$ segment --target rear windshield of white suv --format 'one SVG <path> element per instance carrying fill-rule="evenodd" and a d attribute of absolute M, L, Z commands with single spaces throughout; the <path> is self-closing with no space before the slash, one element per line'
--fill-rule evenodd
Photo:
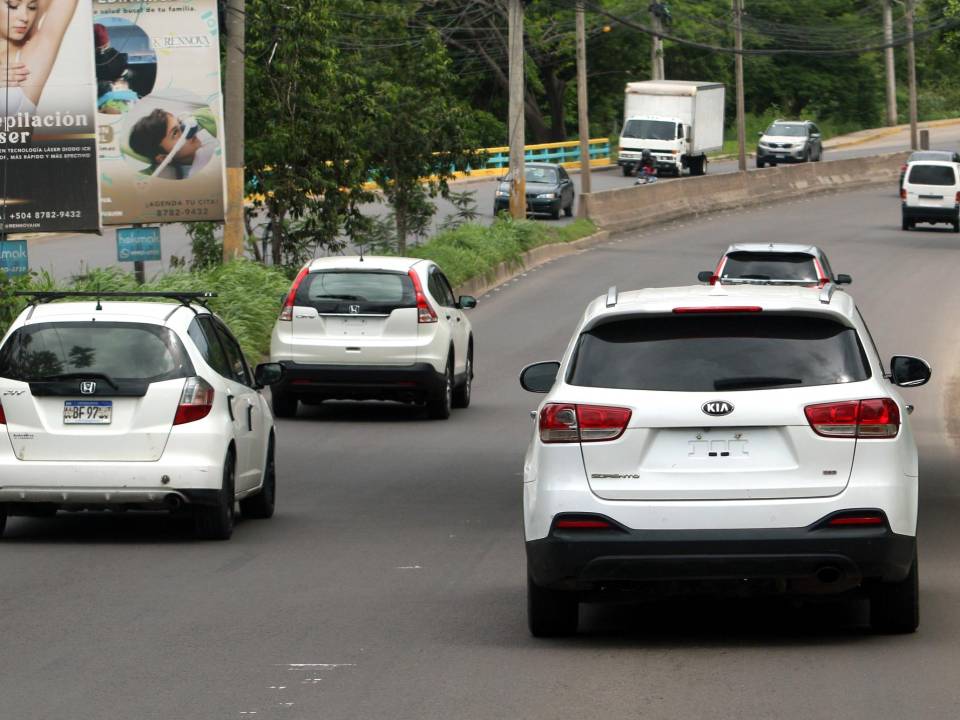
<path fill-rule="evenodd" d="M 812 255 L 800 253 L 776 253 L 736 252 L 728 255 L 721 272 L 721 277 L 725 279 L 774 280 L 816 283 L 820 279 Z"/>
<path fill-rule="evenodd" d="M 156 325 L 112 322 L 79 322 L 75 323 L 41 323 L 18 328 L 0 350 L 0 376 L 19 381 L 38 381 L 100 376 L 112 381 L 134 380 L 144 382 L 157 382 L 192 375 L 192 367 L 182 343 L 168 328 Z"/>
<path fill-rule="evenodd" d="M 911 166 L 908 178 L 908 183 L 919 185 L 929 185 L 952 186 L 956 184 L 956 175 L 953 167 L 946 165 L 933 165 L 919 164 Z"/>
<path fill-rule="evenodd" d="M 581 335 L 566 381 L 571 385 L 636 390 L 704 392 L 782 388 L 839 384 L 867 380 L 870 376 L 869 366 L 855 330 L 826 318 L 749 313 L 733 315 L 687 315 L 638 317 L 608 322 Z"/>
<path fill-rule="evenodd" d="M 308 274 L 301 283 L 294 302 L 298 306 L 314 307 L 319 313 L 340 314 L 352 314 L 389 313 L 397 308 L 416 308 L 416 297 L 413 283 L 408 274 L 384 271 L 323 271 Z"/>

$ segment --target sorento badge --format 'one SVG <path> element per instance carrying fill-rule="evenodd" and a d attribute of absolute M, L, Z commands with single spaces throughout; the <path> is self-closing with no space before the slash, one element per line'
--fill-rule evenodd
<path fill-rule="evenodd" d="M 734 406 L 730 403 L 725 401 L 710 401 L 705 403 L 701 407 L 703 412 L 708 415 L 713 416 L 724 416 L 729 414 L 734 410 Z"/>

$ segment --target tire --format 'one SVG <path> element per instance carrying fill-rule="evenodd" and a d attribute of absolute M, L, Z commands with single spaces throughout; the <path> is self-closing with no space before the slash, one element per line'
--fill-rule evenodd
<path fill-rule="evenodd" d="M 622 176 L 625 177 L 629 177 L 632 175 L 632 171 L 629 165 L 623 165 L 622 167 L 621 165 Z"/>
<path fill-rule="evenodd" d="M 0 537 L 2 537 L 4 533 L 7 520 L 7 511 L 5 506 L 0 505 Z"/>
<path fill-rule="evenodd" d="M 276 494 L 275 447 L 274 437 L 271 435 L 268 448 L 263 476 L 262 489 L 254 495 L 240 501 L 240 509 L 244 518 L 257 519 L 268 519 L 273 516 L 275 509 Z"/>
<path fill-rule="evenodd" d="M 472 393 L 473 365 L 473 349 L 471 345 L 468 351 L 465 372 L 465 381 L 454 389 L 452 401 L 452 407 L 461 409 L 469 407 Z"/>
<path fill-rule="evenodd" d="M 290 394 L 290 393 L 274 388 L 271 391 L 271 404 L 274 416 L 280 418 L 292 418 L 296 416 L 299 402 L 297 397 Z"/>
<path fill-rule="evenodd" d="M 953 221 L 952 225 L 953 227 L 953 232 L 956 233 L 960 233 L 960 219 Z"/>
<path fill-rule="evenodd" d="M 569 218 L 573 216 L 573 210 L 575 198 L 571 198 L 570 203 L 565 207 L 563 211 L 565 216 Z"/>
<path fill-rule="evenodd" d="M 560 208 L 559 207 L 555 210 L 551 210 L 549 214 L 552 220 L 559 220 L 561 212 Z"/>
<path fill-rule="evenodd" d="M 919 624 L 919 601 L 918 558 L 915 551 L 913 562 L 908 576 L 902 581 L 894 583 L 879 583 L 870 589 L 870 622 L 872 629 L 876 632 L 888 634 L 907 634 L 915 632 Z"/>
<path fill-rule="evenodd" d="M 902 224 L 901 226 L 903 231 L 908 231 L 912 229 L 913 225 L 911 221 L 910 221 L 904 216 L 902 219 Z"/>
<path fill-rule="evenodd" d="M 766 165 L 766 163 L 762 160 L 758 158 L 757 157 L 756 164 L 756 168 L 759 169 L 763 169 Z"/>
<path fill-rule="evenodd" d="M 578 625 L 579 603 L 574 594 L 540 587 L 528 576 L 527 583 L 527 597 L 528 625 L 531 635 L 538 638 L 561 637 L 576 634 Z"/>
<path fill-rule="evenodd" d="M 450 417 L 453 400 L 453 384 L 454 386 L 452 353 L 446 367 L 441 384 L 441 387 L 434 391 L 428 398 L 426 406 L 428 416 L 432 419 L 446 419 Z"/>
<path fill-rule="evenodd" d="M 193 508 L 195 534 L 199 539 L 214 540 L 229 540 L 232 534 L 234 523 L 235 485 L 235 475 L 236 461 L 234 452 L 231 448 L 227 453 L 224 463 L 222 485 L 215 505 L 201 505 Z"/>

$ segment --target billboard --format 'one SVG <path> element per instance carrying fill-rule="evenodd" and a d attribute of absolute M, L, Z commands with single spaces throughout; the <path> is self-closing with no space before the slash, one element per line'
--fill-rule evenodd
<path fill-rule="evenodd" d="M 101 227 L 98 187 L 93 39 L 90 27 L 92 20 L 90 3 L 73 0 L 8 1 L 0 5 L 0 215 L 0 233 L 94 231 Z"/>
<path fill-rule="evenodd" d="M 102 217 L 105 225 L 223 220 L 225 204 L 225 178 L 217 0 L 94 0 L 94 36 L 97 89 Z"/>

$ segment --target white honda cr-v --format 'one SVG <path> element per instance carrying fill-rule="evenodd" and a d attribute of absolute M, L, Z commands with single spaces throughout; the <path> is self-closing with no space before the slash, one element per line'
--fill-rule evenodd
<path fill-rule="evenodd" d="M 921 385 L 929 379 L 930 368 L 919 358 L 894 356 L 887 372 L 851 296 L 826 288 L 728 286 L 612 291 L 589 305 L 561 361 L 525 367 L 520 380 L 526 390 L 548 393 L 537 412 L 524 470 L 524 517 L 528 571 L 529 628 L 538 637 L 575 632 L 579 602 L 671 592 L 817 594 L 865 591 L 871 601 L 871 624 L 880 631 L 912 632 L 918 624 L 918 577 L 916 548 L 918 455 L 907 417 L 911 411 L 895 387 Z"/>
<path fill-rule="evenodd" d="M 44 302 L 62 298 L 90 296 L 94 293 L 37 293 L 7 332 L 0 346 L 0 478 L 0 535 L 8 515 L 47 516 L 62 510 L 109 509 L 165 509 L 192 513 L 199 537 L 227 540 L 232 533 L 236 500 L 245 517 L 271 518 L 275 501 L 275 430 L 270 408 L 260 392 L 263 386 L 281 379 L 281 367 L 261 364 L 253 374 L 228 327 L 201 304 L 207 293 L 124 293 L 125 297 L 144 295 L 167 297 L 175 302 L 100 302 L 112 292 L 78 302 Z"/>
<path fill-rule="evenodd" d="M 295 416 L 299 402 L 317 403 L 327 399 L 375 399 L 424 403 L 431 418 L 446 419 L 453 408 L 469 406 L 474 372 L 474 336 L 465 310 L 475 307 L 476 299 L 470 296 L 455 297 L 450 283 L 435 263 L 417 258 L 353 256 L 316 259 L 304 266 L 292 284 L 272 334 L 270 360 L 285 367 L 284 380 L 272 389 L 273 410 L 278 417 Z"/>

